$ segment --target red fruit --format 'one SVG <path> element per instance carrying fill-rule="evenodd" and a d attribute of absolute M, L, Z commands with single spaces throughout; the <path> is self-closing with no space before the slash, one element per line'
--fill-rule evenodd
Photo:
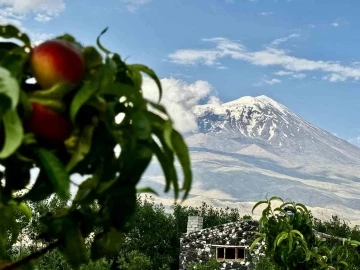
<path fill-rule="evenodd" d="M 72 130 L 72 126 L 71 122 L 55 112 L 44 106 L 39 103 L 34 102 L 32 105 L 32 113 L 30 118 L 26 125 L 29 131 L 33 133 L 37 136 L 50 141 L 57 142 L 62 142 L 69 138 L 71 134 Z"/>
<path fill-rule="evenodd" d="M 45 41 L 33 49 L 30 61 L 30 65 L 35 78 L 42 88 L 47 89 L 58 83 L 71 83 L 75 85 L 79 84 L 84 75 L 85 69 L 85 63 L 81 49 L 70 42 L 62 40 L 58 40 L 54 39 L 54 40 Z"/>

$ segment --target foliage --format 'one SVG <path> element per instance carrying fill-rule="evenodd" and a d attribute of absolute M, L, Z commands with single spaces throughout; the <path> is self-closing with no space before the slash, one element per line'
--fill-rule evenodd
<path fill-rule="evenodd" d="M 158 159 L 164 172 L 166 193 L 173 187 L 175 199 L 182 191 L 184 199 L 190 190 L 192 178 L 188 150 L 181 135 L 172 126 L 172 121 L 163 106 L 145 99 L 142 93 L 142 74 L 146 74 L 158 84 L 160 100 L 162 93 L 161 84 L 155 73 L 148 67 L 138 64 L 126 64 L 117 53 L 109 52 L 100 42 L 100 37 L 107 29 L 100 34 L 96 42 L 98 48 L 91 46 L 84 46 L 68 33 L 58 38 L 80 46 L 85 62 L 86 73 L 79 85 L 58 84 L 48 89 L 40 89 L 40 85 L 27 83 L 33 76 L 29 61 L 33 50 L 29 37 L 11 25 L 2 25 L 0 29 L 0 37 L 8 40 L 0 41 L 0 117 L 0 164 L 5 167 L 4 178 L 0 187 L 0 261 L 0 269 L 14 269 L 19 266 L 31 263 L 49 251 L 57 249 L 74 269 L 79 269 L 80 265 L 117 253 L 120 247 L 122 229 L 136 209 L 137 185 L 153 157 Z M 21 213 L 29 219 L 32 213 L 24 201 L 38 202 L 44 200 L 55 194 L 62 200 L 67 201 L 70 197 L 71 174 L 90 175 L 79 187 L 74 199 L 66 208 L 42 215 L 37 236 L 30 236 L 44 243 L 43 247 L 14 263 L 10 262 L 12 256 L 6 252 L 8 245 L 13 245 L 17 240 L 20 230 L 17 220 L 17 213 Z M 34 99 L 44 106 L 60 112 L 62 117 L 72 122 L 72 135 L 66 141 L 59 143 L 51 142 L 29 132 L 26 124 L 33 111 L 31 104 Z M 179 187 L 177 171 L 175 167 L 175 160 L 179 161 L 184 177 L 183 186 Z M 29 185 L 30 181 L 30 168 L 39 167 L 40 172 L 33 185 Z M 85 241 L 92 232 L 96 232 L 89 243 L 91 250 L 89 255 Z M 24 195 L 16 196 L 16 191 L 27 189 Z M 115 121 L 116 115 L 123 115 L 121 123 Z M 120 154 L 116 155 L 113 148 L 120 146 Z"/>
<path fill-rule="evenodd" d="M 151 269 L 152 262 L 151 264 L 150 258 L 143 254 L 138 251 L 134 250 L 125 255 L 120 256 L 118 260 L 118 262 L 120 265 L 120 269 L 129 270 L 147 270 Z"/>
<path fill-rule="evenodd" d="M 203 202 L 200 207 L 184 206 L 177 204 L 174 205 L 174 217 L 176 218 L 176 222 L 178 227 L 178 231 L 180 234 L 186 232 L 187 224 L 187 216 L 203 216 L 203 227 L 206 228 L 237 221 L 241 219 L 240 215 L 237 209 L 228 207 L 224 208 L 217 209 Z"/>
<path fill-rule="evenodd" d="M 172 269 L 179 269 L 179 246 L 181 235 L 187 231 L 187 216 L 201 214 L 204 219 L 204 228 L 227 223 L 238 220 L 240 218 L 237 210 L 228 208 L 224 209 L 217 209 L 204 203 L 201 207 L 189 207 L 175 204 L 172 214 L 165 212 L 165 207 L 161 204 L 155 204 L 151 197 L 146 197 L 143 199 L 138 198 L 136 211 L 133 217 L 127 224 L 125 234 L 126 241 L 123 244 L 120 250 L 120 254 L 126 254 L 133 250 L 136 250 L 149 257 L 152 263 L 153 269 L 160 269 L 165 265 Z"/>
<path fill-rule="evenodd" d="M 153 269 L 159 269 L 164 265 L 171 266 L 172 269 L 178 269 L 178 265 L 177 263 L 179 255 L 179 239 L 177 236 L 175 220 L 172 215 L 165 212 L 165 208 L 161 205 L 155 204 L 150 198 L 146 197 L 142 200 L 138 196 L 135 215 L 127 223 L 124 235 L 125 240 L 121 246 L 120 251 L 121 256 L 125 256 L 131 252 L 136 251 L 140 252 L 151 259 Z"/>
<path fill-rule="evenodd" d="M 322 221 L 313 217 L 313 227 L 316 231 L 339 237 L 346 238 L 358 241 L 360 241 L 360 233 L 359 226 L 350 227 L 349 223 L 342 220 L 337 216 L 333 216 L 330 220 L 326 221 Z M 349 266 L 349 269 L 360 269 L 360 256 L 358 252 L 360 251 L 359 245 L 356 249 L 352 248 L 348 249 L 348 253 L 347 262 Z M 328 239 L 325 243 L 329 248 L 339 244 L 339 240 L 335 239 Z"/>
<path fill-rule="evenodd" d="M 260 241 L 265 240 L 266 247 L 265 252 L 266 256 L 272 261 L 277 269 L 331 269 L 328 267 L 333 267 L 336 269 L 348 269 L 348 253 L 360 244 L 360 242 L 349 239 L 329 247 L 325 243 L 326 239 L 316 236 L 315 234 L 310 213 L 306 207 L 302 204 L 293 202 L 284 202 L 280 197 L 273 197 L 267 200 L 260 201 L 253 207 L 253 211 L 260 205 L 265 204 L 266 206 L 259 221 L 259 228 L 258 237 L 251 245 L 250 250 L 253 251 Z M 273 209 L 272 204 L 274 200 L 282 202 L 280 206 Z"/>
<path fill-rule="evenodd" d="M 251 264 L 254 270 L 276 270 L 274 263 L 270 260 L 272 259 L 266 256 L 254 256 L 256 257 L 252 257 L 252 259 Z"/>
<path fill-rule="evenodd" d="M 180 217 L 175 215 L 175 211 L 171 212 L 166 212 L 164 206 L 160 204 L 155 204 L 151 197 L 146 196 L 143 199 L 137 198 L 136 205 L 136 210 L 133 216 L 126 224 L 122 233 L 124 241 L 121 242 L 119 254 L 95 261 L 80 268 L 85 270 L 110 269 L 117 269 L 121 266 L 118 261 L 119 256 L 125 259 L 129 253 L 135 251 L 147 257 L 151 261 L 152 269 L 160 269 L 164 270 L 179 269 L 179 245 L 181 234 L 186 232 L 186 226 L 181 229 L 183 230 L 178 232 Z M 12 259 L 15 260 L 38 249 L 40 247 L 47 244 L 40 239 L 32 238 L 31 241 L 26 237 L 31 235 L 37 237 L 39 230 L 39 219 L 48 212 L 54 212 L 60 209 L 66 209 L 68 203 L 60 200 L 56 195 L 46 200 L 37 202 L 28 202 L 33 214 L 32 220 L 28 222 L 24 219 L 22 230 L 25 234 L 20 234 L 17 245 L 18 249 L 14 250 L 10 245 L 7 253 L 12 254 Z M 177 213 L 182 212 L 181 217 L 187 222 L 187 215 L 194 214 L 194 208 L 198 211 L 206 209 L 204 218 L 209 221 L 204 225 L 213 224 L 222 220 L 227 224 L 230 213 L 235 213 L 236 209 L 216 209 L 211 206 L 202 207 L 188 207 L 176 205 Z M 56 248 L 54 251 L 46 254 L 38 259 L 37 266 L 41 269 L 72 269 Z M 89 252 L 91 242 L 86 239 L 86 247 Z M 215 218 L 223 215 L 225 215 L 221 218 Z M 214 221 L 210 217 L 215 217 Z M 206 215 L 208 212 L 211 216 Z"/>
<path fill-rule="evenodd" d="M 189 265 L 189 269 L 204 270 L 212 270 L 219 269 L 219 264 L 215 258 L 210 258 L 208 262 L 204 263 L 192 263 Z"/>

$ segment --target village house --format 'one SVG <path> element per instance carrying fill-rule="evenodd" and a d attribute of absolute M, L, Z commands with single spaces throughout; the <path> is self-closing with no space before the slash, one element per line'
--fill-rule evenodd
<path fill-rule="evenodd" d="M 210 258 L 214 258 L 214 256 L 219 263 L 219 269 L 236 269 L 243 270 L 248 269 L 249 261 L 249 247 L 254 239 L 254 233 L 258 227 L 258 222 L 254 220 L 243 220 L 203 229 L 203 218 L 198 216 L 188 216 L 187 231 L 180 240 L 180 270 L 188 270 L 187 266 L 192 262 L 206 263 Z"/>

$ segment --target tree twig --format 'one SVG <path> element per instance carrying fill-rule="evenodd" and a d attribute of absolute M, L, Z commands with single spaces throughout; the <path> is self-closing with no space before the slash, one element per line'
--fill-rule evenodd
<path fill-rule="evenodd" d="M 48 252 L 54 249 L 60 244 L 60 240 L 58 240 L 50 244 L 44 248 L 37 251 L 15 262 L 7 265 L 3 267 L 0 267 L 0 270 L 14 270 L 21 266 L 22 266 L 32 261 L 33 260 L 38 258 L 44 255 Z"/>

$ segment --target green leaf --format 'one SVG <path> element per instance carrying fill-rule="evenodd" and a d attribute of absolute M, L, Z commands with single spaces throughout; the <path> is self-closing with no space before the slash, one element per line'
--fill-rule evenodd
<path fill-rule="evenodd" d="M 16 80 L 12 77 L 10 72 L 2 67 L 0 67 L 0 94 L 6 96 L 10 99 L 11 103 L 11 108 L 14 109 L 17 107 L 19 101 L 20 93 L 20 89 L 18 84 Z M 3 107 L 0 111 L 4 111 Z M 0 104 L 3 106 L 4 104 L 5 103 Z"/>
<path fill-rule="evenodd" d="M 19 46 L 19 48 L 13 50 L 0 60 L 0 65 L 8 70 L 9 70 L 13 77 L 17 79 L 20 82 L 23 77 L 25 70 L 24 72 L 24 67 L 25 65 L 28 61 L 30 54 L 25 52 L 23 48 Z"/>
<path fill-rule="evenodd" d="M 28 192 L 22 197 L 20 197 L 20 199 L 33 201 L 34 202 L 38 202 L 43 200 L 47 198 L 54 192 L 54 188 L 49 179 L 44 171 L 40 171 L 40 172 L 36 180 L 34 185 L 32 187 L 29 192 Z"/>
<path fill-rule="evenodd" d="M 267 204 L 270 203 L 266 200 L 263 200 L 258 202 L 253 206 L 252 211 L 252 215 L 254 212 L 254 211 L 259 205 L 263 204 Z"/>
<path fill-rule="evenodd" d="M 277 244 L 277 246 L 281 246 L 279 245 L 281 244 L 283 240 L 287 239 L 289 235 L 288 233 L 287 233 L 283 235 L 278 239 Z"/>
<path fill-rule="evenodd" d="M 300 210 L 304 210 L 307 214 L 309 212 L 307 208 L 304 204 L 298 203 L 296 205 L 297 207 L 301 207 Z"/>
<path fill-rule="evenodd" d="M 93 176 L 88 178 L 88 179 L 81 183 L 74 199 L 74 202 L 79 202 L 84 200 L 97 186 L 99 182 L 98 176 L 94 175 Z"/>
<path fill-rule="evenodd" d="M 302 233 L 300 231 L 296 230 L 291 230 L 290 234 L 291 233 L 295 235 L 296 234 L 302 239 L 304 239 L 304 237 Z"/>
<path fill-rule="evenodd" d="M 148 101 L 149 104 L 154 108 L 160 112 L 165 115 L 168 115 L 167 111 L 164 106 L 161 105 L 157 103 L 151 102 L 153 101 Z"/>
<path fill-rule="evenodd" d="M 343 265 L 347 267 L 349 266 L 347 262 L 343 261 L 339 261 L 338 263 Z"/>
<path fill-rule="evenodd" d="M 40 90 L 34 91 L 28 94 L 29 98 L 38 98 L 53 99 L 62 100 L 64 96 L 70 92 L 74 89 L 74 85 L 70 83 L 58 83 L 53 86 L 45 91 L 44 90 Z"/>
<path fill-rule="evenodd" d="M 114 95 L 120 98 L 122 97 L 126 97 L 126 102 L 132 102 L 136 107 L 141 106 L 145 104 L 141 94 L 134 86 L 127 84 L 116 82 L 109 86 L 110 87 L 100 89 L 99 94 L 102 95 Z"/>
<path fill-rule="evenodd" d="M 21 32 L 18 28 L 12 25 L 8 24 L 9 25 L 0 25 L 0 37 L 8 39 L 12 38 L 17 39 L 23 42 L 26 46 L 30 47 L 31 46 L 31 42 L 29 37 L 25 34 Z"/>
<path fill-rule="evenodd" d="M 40 148 L 35 151 L 43 168 L 46 173 L 59 197 L 65 200 L 69 199 L 70 193 L 69 195 L 70 185 L 70 180 L 69 176 L 66 171 L 65 167 L 57 157 L 53 153 L 48 150 L 43 148 Z"/>
<path fill-rule="evenodd" d="M 162 150 L 157 143 L 153 140 L 152 143 L 152 149 L 157 158 L 164 173 L 165 179 L 165 192 L 168 192 L 172 183 L 175 183 L 174 187 L 175 195 L 175 199 L 177 199 L 178 195 L 177 185 L 176 185 L 178 181 L 176 170 L 174 166 L 174 159 L 173 152 L 169 151 L 166 151 L 166 155 Z"/>
<path fill-rule="evenodd" d="M 167 120 L 165 123 L 164 128 L 164 132 L 163 130 L 164 136 L 164 140 L 167 145 L 168 146 L 170 150 L 174 151 L 174 148 L 172 144 L 172 138 L 171 140 L 173 129 L 172 122 L 171 120 Z"/>
<path fill-rule="evenodd" d="M 98 80 L 93 79 L 84 81 L 83 86 L 78 90 L 73 99 L 70 106 L 70 119 L 74 122 L 75 122 L 77 114 L 81 108 L 92 96 L 96 94 L 99 88 L 99 85 Z"/>
<path fill-rule="evenodd" d="M 11 101 L 9 97 L 3 94 L 0 94 L 0 115 L 4 115 L 10 108 L 11 110 Z"/>
<path fill-rule="evenodd" d="M 28 205 L 23 202 L 18 203 L 14 201 L 10 201 L 9 203 L 13 208 L 13 209 L 18 211 L 25 215 L 28 219 L 31 219 L 32 215 L 31 210 Z"/>
<path fill-rule="evenodd" d="M 91 46 L 88 46 L 83 49 L 83 54 L 85 61 L 85 65 L 87 70 L 101 66 L 103 63 L 103 59 L 101 55 L 97 50 L 96 48 Z"/>
<path fill-rule="evenodd" d="M 281 197 L 277 196 L 274 196 L 270 198 L 269 201 L 270 202 L 274 200 L 277 200 L 283 202 L 283 199 Z"/>
<path fill-rule="evenodd" d="M 107 26 L 99 35 L 97 38 L 96 42 L 98 47 L 106 54 L 111 54 L 111 51 L 107 50 L 100 42 L 100 37 L 107 32 L 108 28 Z"/>
<path fill-rule="evenodd" d="M 109 232 L 102 234 L 96 235 L 91 247 L 91 256 L 92 260 L 96 260 L 101 258 L 107 255 L 116 254 L 118 253 L 124 240 L 123 236 L 120 231 L 117 230 L 113 228 L 111 228 Z"/>
<path fill-rule="evenodd" d="M 75 227 L 72 228 L 66 232 L 65 239 L 65 243 L 63 251 L 69 263 L 73 268 L 78 269 L 83 264 L 87 263 L 88 259 L 87 250 L 85 245 L 85 241 L 79 229 Z"/>
<path fill-rule="evenodd" d="M 2 56 L 0 59 L 3 59 L 1 58 L 3 57 L 11 51 L 15 49 L 20 47 L 19 45 L 13 42 L 6 42 L 2 41 L 1 43 L 0 41 L 0 56 Z"/>
<path fill-rule="evenodd" d="M 4 145 L 0 152 L 0 159 L 4 159 L 8 157 L 14 153 L 18 148 L 21 144 L 23 139 L 24 133 L 23 126 L 18 114 L 17 111 L 13 110 L 8 110 L 3 117 L 3 121 L 5 132 L 5 140 Z"/>
<path fill-rule="evenodd" d="M 151 78 L 154 80 L 158 87 L 159 91 L 159 98 L 158 102 L 160 102 L 162 98 L 162 88 L 161 83 L 159 79 L 153 70 L 146 66 L 141 64 L 131 64 L 133 65 L 128 65 L 129 68 L 130 66 L 133 70 L 134 69 L 138 70 L 146 74 Z"/>
<path fill-rule="evenodd" d="M 135 68 L 134 68 L 130 65 L 128 65 L 128 71 L 129 69 L 128 75 L 131 79 L 133 83 L 136 90 L 141 90 L 142 82 L 142 76 L 140 72 L 140 71 Z"/>
<path fill-rule="evenodd" d="M 293 248 L 293 236 L 290 232 L 289 237 L 289 252 L 290 254 Z"/>
<path fill-rule="evenodd" d="M 111 59 L 107 57 L 103 66 L 101 75 L 100 84 L 100 89 L 105 89 L 111 87 L 115 80 L 116 70 L 117 72 L 117 66 L 115 62 Z"/>
<path fill-rule="evenodd" d="M 158 194 L 155 190 L 150 187 L 144 187 L 146 188 L 141 188 L 137 189 L 137 193 L 150 193 L 155 195 L 158 196 Z"/>
<path fill-rule="evenodd" d="M 9 234 L 7 233 L 11 232 L 11 237 L 10 242 L 11 244 L 15 243 L 19 233 L 19 230 L 18 225 L 15 218 L 14 212 L 12 207 L 8 205 L 5 205 L 0 202 L 0 221 L 1 219 L 0 226 L 0 259 L 5 259 L 4 255 L 6 254 L 5 248 L 9 238 Z"/>
<path fill-rule="evenodd" d="M 78 113 L 82 106 L 101 90 L 111 88 L 115 79 L 116 65 L 111 59 L 107 58 L 105 64 L 99 69 L 95 73 L 90 79 L 85 80 L 83 86 L 78 90 L 71 103 L 70 108 L 70 117 L 72 121 L 75 121 L 77 113 Z"/>
<path fill-rule="evenodd" d="M 258 242 L 259 242 L 265 237 L 261 236 L 257 238 L 253 241 L 253 242 L 250 247 L 250 252 L 251 254 L 253 250 Z"/>
<path fill-rule="evenodd" d="M 73 45 L 77 46 L 80 50 L 83 49 L 83 45 L 79 42 L 71 35 L 66 33 L 66 34 L 59 36 L 55 37 L 55 39 L 62 40 L 72 43 L 72 45 Z"/>
<path fill-rule="evenodd" d="M 277 211 L 283 213 L 285 215 L 287 215 L 287 211 L 286 211 L 280 207 L 275 208 L 273 211 L 276 212 Z"/>
<path fill-rule="evenodd" d="M 71 158 L 67 164 L 66 166 L 66 170 L 67 172 L 71 172 L 78 163 L 83 160 L 90 151 L 91 149 L 93 136 L 95 128 L 95 126 L 93 125 L 86 125 L 83 129 L 77 144 L 74 152 Z"/>
<path fill-rule="evenodd" d="M 142 140 L 148 140 L 151 136 L 151 127 L 150 122 L 147 116 L 144 111 L 136 111 L 132 116 L 133 125 L 134 131 L 134 135 L 137 139 Z"/>
<path fill-rule="evenodd" d="M 184 179 L 182 190 L 185 191 L 183 198 L 184 199 L 187 197 L 190 191 L 192 182 L 192 174 L 190 157 L 188 148 L 183 139 L 181 135 L 175 130 L 173 130 L 171 135 L 172 139 L 172 145 L 181 165 L 183 171 Z"/>
<path fill-rule="evenodd" d="M 277 247 L 278 246 L 280 245 L 283 240 L 287 238 L 288 234 L 287 232 L 283 231 L 284 232 L 280 232 L 275 239 L 274 244 L 273 250 L 274 248 L 274 251 Z"/>

